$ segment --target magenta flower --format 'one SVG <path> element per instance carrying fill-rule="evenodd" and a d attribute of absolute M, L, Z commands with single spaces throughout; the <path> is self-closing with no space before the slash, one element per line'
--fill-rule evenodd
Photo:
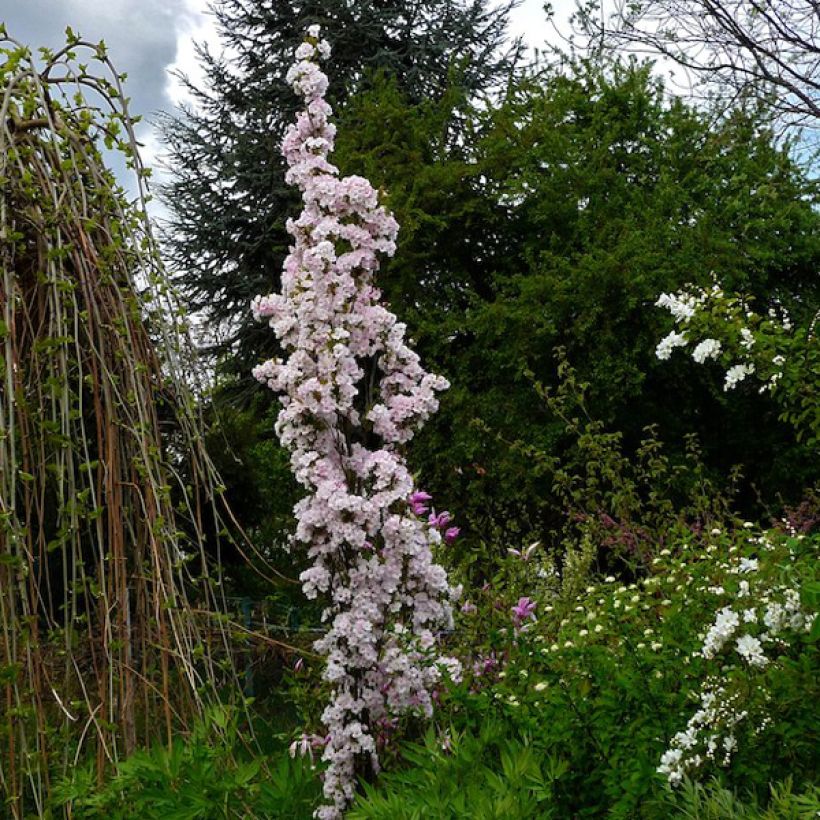
<path fill-rule="evenodd" d="M 528 618 L 535 619 L 534 612 L 537 604 L 528 597 L 520 597 L 517 605 L 512 608 L 513 618 L 514 622 L 517 628 Z"/>
<path fill-rule="evenodd" d="M 428 518 L 428 522 L 430 526 L 440 530 L 445 528 L 449 524 L 452 519 L 452 517 L 449 511 L 444 511 L 436 515 L 435 509 Z"/>
<path fill-rule="evenodd" d="M 444 536 L 446 544 L 451 545 L 456 540 L 459 535 L 460 531 L 460 527 L 452 527 L 447 529 Z"/>
<path fill-rule="evenodd" d="M 415 515 L 420 516 L 428 512 L 429 508 L 426 504 L 432 500 L 432 496 L 423 491 L 416 491 L 410 496 L 409 501 L 412 510 Z"/>

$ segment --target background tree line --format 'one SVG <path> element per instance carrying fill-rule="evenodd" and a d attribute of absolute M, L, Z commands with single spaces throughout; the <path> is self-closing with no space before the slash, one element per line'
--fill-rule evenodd
<path fill-rule="evenodd" d="M 215 10 L 229 59 L 201 51 L 207 86 L 189 85 L 196 107 L 164 122 L 175 174 L 164 195 L 173 215 L 166 241 L 190 307 L 206 320 L 219 375 L 209 401 L 215 422 L 211 444 L 238 515 L 264 548 L 284 540 L 296 491 L 272 429 L 276 409 L 249 377 L 251 365 L 275 353 L 273 333 L 252 324 L 248 307 L 252 295 L 276 290 L 286 247 L 284 219 L 295 207 L 284 182 L 278 143 L 296 104 L 282 78 L 306 24 L 319 21 L 334 43 L 331 76 L 344 78 L 331 91 L 341 127 L 336 160 L 344 173 L 360 173 L 382 187 L 402 227 L 397 255 L 384 272 L 381 287 L 408 326 L 426 363 L 452 381 L 440 412 L 413 448 L 414 463 L 428 489 L 461 518 L 466 552 L 487 541 L 501 548 L 530 536 L 550 542 L 563 525 L 565 510 L 556 491 L 556 459 L 571 457 L 575 442 L 534 386 L 557 386 L 556 348 L 563 348 L 580 381 L 589 383 L 584 411 L 621 435 L 627 451 L 638 447 L 648 425 L 655 425 L 674 464 L 686 460 L 685 432 L 695 429 L 710 480 L 727 487 L 734 465 L 742 466 L 736 501 L 741 511 L 771 515 L 798 499 L 816 474 L 813 452 L 797 443 L 768 397 L 747 388 L 729 402 L 709 370 L 683 360 L 664 366 L 653 355 L 666 318 L 653 305 L 659 294 L 718 277 L 726 288 L 749 294 L 761 305 L 783 304 L 799 318 L 817 309 L 819 248 L 816 183 L 795 159 L 797 137 L 776 136 L 767 83 L 727 104 L 695 105 L 671 94 L 646 61 L 618 57 L 615 48 L 590 46 L 532 67 L 506 31 L 512 3 L 464 2 L 223 2 Z"/>

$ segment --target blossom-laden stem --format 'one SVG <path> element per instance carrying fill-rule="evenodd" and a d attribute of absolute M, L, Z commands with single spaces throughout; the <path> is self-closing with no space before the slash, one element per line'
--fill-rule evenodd
<path fill-rule="evenodd" d="M 331 627 L 315 646 L 327 659 L 324 675 L 333 693 L 322 717 L 326 727 L 324 794 L 328 802 L 315 815 L 326 820 L 340 817 L 354 796 L 357 772 L 378 770 L 376 727 L 405 714 L 431 715 L 433 690 L 444 669 L 458 675 L 457 662 L 437 656 L 435 631 L 451 626 L 453 591 L 442 568 L 433 561 L 433 550 L 443 542 L 439 527 L 417 513 L 410 499 L 415 486 L 403 456 L 403 447 L 438 406 L 437 393 L 449 386 L 444 378 L 426 373 L 405 340 L 406 327 L 380 302 L 381 293 L 373 282 L 381 253 L 394 254 L 398 225 L 366 178 L 355 176 L 341 178 L 329 160 L 336 129 L 329 121 L 332 111 L 324 97 L 329 81 L 318 65 L 331 49 L 312 25 L 286 78 L 306 104 L 282 142 L 289 169 L 285 181 L 300 188 L 305 206 L 300 216 L 286 225 L 295 242 L 284 265 L 281 293 L 255 298 L 252 308 L 257 319 L 267 320 L 289 357 L 266 362 L 255 369 L 254 376 L 281 395 L 282 408 L 275 427 L 283 445 L 290 450 L 293 473 L 309 493 L 296 507 L 296 540 L 305 545 L 313 565 L 300 576 L 307 597 L 329 596 L 324 615 Z"/>

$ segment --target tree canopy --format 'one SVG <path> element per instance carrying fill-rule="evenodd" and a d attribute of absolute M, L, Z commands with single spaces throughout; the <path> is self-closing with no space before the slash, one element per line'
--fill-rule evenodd
<path fill-rule="evenodd" d="M 317 23 L 333 34 L 333 51 L 327 68 L 334 79 L 328 98 L 337 107 L 364 85 L 373 69 L 388 71 L 411 103 L 443 97 L 454 81 L 469 97 L 484 94 L 507 83 L 519 62 L 521 43 L 507 40 L 508 15 L 518 0 L 506 0 L 498 6 L 485 0 L 386 0 L 358 4 L 343 0 L 278 1 L 222 0 L 213 7 L 225 52 L 214 55 L 204 46 L 198 52 L 207 79 L 204 88 L 185 81 L 192 102 L 176 116 L 163 119 L 163 130 L 169 149 L 172 178 L 163 195 L 172 215 L 165 244 L 191 311 L 202 311 L 214 352 L 232 352 L 224 367 L 245 375 L 252 365 L 271 352 L 269 335 L 252 325 L 248 307 L 254 295 L 276 289 L 288 244 L 283 223 L 299 202 L 284 184 L 284 166 L 278 149 L 286 126 L 295 113 L 295 99 L 283 78 L 308 23 Z"/>

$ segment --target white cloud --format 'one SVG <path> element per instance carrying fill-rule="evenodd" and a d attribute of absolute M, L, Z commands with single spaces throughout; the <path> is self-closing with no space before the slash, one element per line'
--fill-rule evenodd
<path fill-rule="evenodd" d="M 545 9 L 545 0 L 525 0 L 513 13 L 511 19 L 511 33 L 517 36 L 522 36 L 530 48 L 542 48 L 546 42 L 555 43 L 558 38 L 556 27 L 564 35 L 568 33 L 569 16 L 575 11 L 576 0 L 552 0 L 551 5 L 554 13 L 553 17 L 554 25 L 550 20 Z"/>

